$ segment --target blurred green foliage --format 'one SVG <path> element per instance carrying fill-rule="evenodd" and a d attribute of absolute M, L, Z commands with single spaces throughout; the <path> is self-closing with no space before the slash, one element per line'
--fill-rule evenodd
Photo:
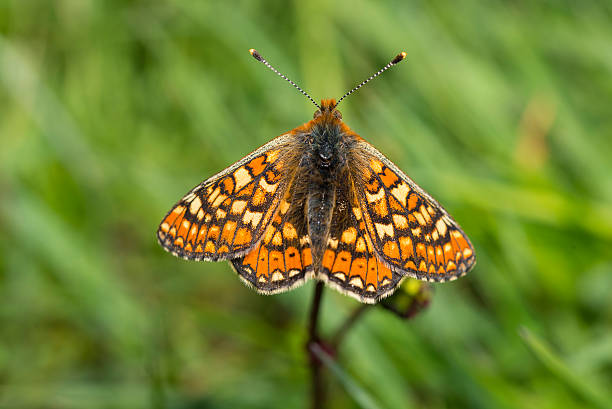
<path fill-rule="evenodd" d="M 405 49 L 408 59 L 342 103 L 345 122 L 383 152 L 444 204 L 468 233 L 476 247 L 478 264 L 468 276 L 452 283 L 435 286 L 431 307 L 410 322 L 401 321 L 379 307 L 368 313 L 347 338 L 333 372 L 328 372 L 331 407 L 452 408 L 575 408 L 612 407 L 612 3 L 608 1 L 477 2 L 427 1 L 191 1 L 1 0 L 0 11 L 0 406 L 8 408 L 264 408 L 307 407 L 309 384 L 304 348 L 306 315 L 313 283 L 283 295 L 263 297 L 244 287 L 226 263 L 189 263 L 166 254 L 155 242 L 157 224 L 171 205 L 193 186 L 274 137 L 310 119 L 315 107 L 246 52 L 252 46 L 316 98 L 337 97 Z M 357 302 L 328 290 L 323 304 L 323 331 L 329 331 L 344 319 Z"/>

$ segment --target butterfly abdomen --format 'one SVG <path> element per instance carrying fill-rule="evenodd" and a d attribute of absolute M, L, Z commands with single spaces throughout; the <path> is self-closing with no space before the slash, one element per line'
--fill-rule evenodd
<path fill-rule="evenodd" d="M 306 206 L 307 221 L 308 235 L 309 233 L 313 262 L 316 270 L 321 262 L 324 250 L 328 240 L 332 216 L 335 204 L 336 190 L 334 184 L 320 184 L 315 182 L 310 184 Z"/>

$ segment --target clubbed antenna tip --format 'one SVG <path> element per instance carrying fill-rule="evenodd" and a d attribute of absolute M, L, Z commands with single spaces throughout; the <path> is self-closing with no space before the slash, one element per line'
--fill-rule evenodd
<path fill-rule="evenodd" d="M 249 52 L 255 59 L 261 62 L 263 61 L 263 59 L 259 53 L 254 49 L 250 49 Z"/>
<path fill-rule="evenodd" d="M 407 53 L 405 52 L 400 52 L 391 62 L 391 64 L 394 65 L 402 61 L 407 55 Z M 255 52 L 257 51 L 253 50 L 251 51 Z"/>

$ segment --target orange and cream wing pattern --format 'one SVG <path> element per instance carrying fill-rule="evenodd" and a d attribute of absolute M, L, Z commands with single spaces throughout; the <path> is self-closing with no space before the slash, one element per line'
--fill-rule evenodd
<path fill-rule="evenodd" d="M 297 205 L 292 205 L 291 187 L 289 188 L 259 243 L 247 254 L 231 261 L 233 267 L 243 281 L 248 285 L 265 294 L 272 294 L 282 292 L 297 287 L 313 276 L 313 263 L 309 240 L 305 230 L 305 224 L 303 218 L 303 209 Z M 300 204 L 300 199 L 295 201 Z"/>
<path fill-rule="evenodd" d="M 169 212 L 162 221 L 157 232 L 159 242 L 168 251 L 183 258 L 197 260 L 219 260 L 231 258 L 244 254 L 254 246 L 268 226 L 280 203 L 288 184 L 287 178 L 283 176 L 289 168 L 288 157 L 285 153 L 290 150 L 291 134 L 285 134 L 276 138 L 235 164 L 198 185 L 179 201 Z"/>
<path fill-rule="evenodd" d="M 328 284 L 341 292 L 366 303 L 375 303 L 393 293 L 405 276 L 391 270 L 379 259 L 375 253 L 373 244 L 370 238 L 358 203 L 354 196 L 356 192 L 347 191 L 340 200 L 332 219 L 332 229 L 326 250 L 323 255 L 322 264 L 319 277 L 325 280 Z"/>
<path fill-rule="evenodd" d="M 359 206 L 369 236 L 379 259 L 393 270 L 420 279 L 430 281 L 446 281 L 455 279 L 466 273 L 475 263 L 474 249 L 468 238 L 443 207 L 372 146 L 362 140 L 355 151 L 357 164 L 353 171 L 353 179 L 357 187 Z"/>

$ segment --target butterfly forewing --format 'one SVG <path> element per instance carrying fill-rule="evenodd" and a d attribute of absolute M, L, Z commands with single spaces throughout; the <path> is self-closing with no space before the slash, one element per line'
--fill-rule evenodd
<path fill-rule="evenodd" d="M 272 219 L 288 186 L 286 175 L 291 173 L 292 134 L 286 134 L 278 137 L 230 167 L 203 182 L 194 188 L 175 205 L 161 222 L 157 233 L 159 241 L 165 249 L 180 257 L 199 260 L 216 260 L 232 258 L 245 253 L 255 245 Z"/>
<path fill-rule="evenodd" d="M 353 178 L 364 223 L 379 259 L 393 270 L 419 279 L 431 281 L 445 281 L 454 279 L 466 273 L 475 262 L 473 247 L 459 226 L 439 204 L 378 151 L 365 141 L 361 141 L 355 149 L 355 165 L 353 169 Z"/>

